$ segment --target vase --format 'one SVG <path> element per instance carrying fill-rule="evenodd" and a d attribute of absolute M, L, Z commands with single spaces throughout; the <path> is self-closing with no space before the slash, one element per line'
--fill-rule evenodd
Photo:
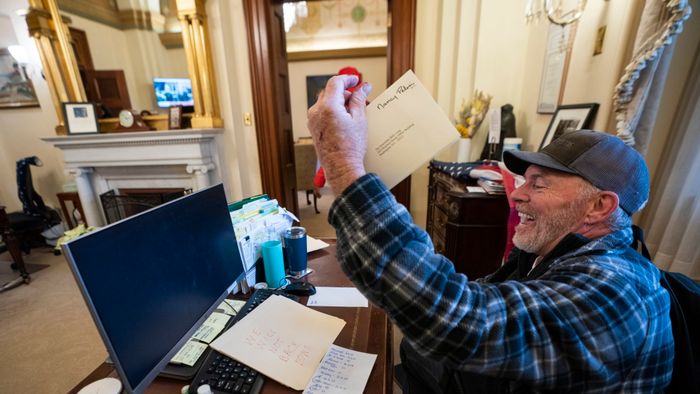
<path fill-rule="evenodd" d="M 458 143 L 457 162 L 468 162 L 470 157 L 471 149 L 471 138 L 460 138 Z"/>

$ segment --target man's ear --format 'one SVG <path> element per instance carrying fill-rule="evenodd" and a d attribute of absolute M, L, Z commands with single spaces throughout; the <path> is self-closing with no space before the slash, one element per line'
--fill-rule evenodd
<path fill-rule="evenodd" d="M 616 210 L 619 205 L 619 198 L 616 193 L 608 191 L 602 191 L 595 196 L 585 218 L 585 223 L 591 225 L 597 224 L 605 221 Z"/>

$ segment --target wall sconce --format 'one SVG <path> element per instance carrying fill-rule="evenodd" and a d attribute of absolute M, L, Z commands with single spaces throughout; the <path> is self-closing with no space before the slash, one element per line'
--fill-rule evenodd
<path fill-rule="evenodd" d="M 548 20 L 552 23 L 562 26 L 570 24 L 580 19 L 587 3 L 587 0 L 578 0 L 576 7 L 566 12 L 565 13 L 562 7 L 563 0 L 527 0 L 525 14 L 526 20 L 528 23 L 534 20 L 538 20 L 543 14 L 547 16 Z"/>

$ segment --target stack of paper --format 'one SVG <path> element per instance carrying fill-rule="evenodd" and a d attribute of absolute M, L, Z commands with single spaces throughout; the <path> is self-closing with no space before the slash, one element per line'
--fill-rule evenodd
<path fill-rule="evenodd" d="M 290 228 L 293 223 L 299 221 L 296 217 L 278 204 L 277 200 L 270 200 L 267 195 L 254 197 L 229 205 L 229 212 L 245 271 L 247 284 L 252 287 L 255 283 L 255 263 L 261 256 L 261 243 L 271 240 L 279 240 L 286 229 Z M 238 285 L 231 290 L 232 294 L 238 292 Z"/>

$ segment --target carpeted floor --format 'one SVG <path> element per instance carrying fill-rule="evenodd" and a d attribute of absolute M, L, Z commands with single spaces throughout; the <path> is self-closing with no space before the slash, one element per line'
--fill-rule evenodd
<path fill-rule="evenodd" d="M 328 222 L 328 213 L 335 196 L 332 193 L 331 188 L 327 186 L 321 189 L 321 198 L 317 199 L 317 206 L 320 213 L 315 213 L 313 200 L 313 196 L 310 196 L 311 205 L 306 202 L 305 192 L 298 192 L 298 201 L 300 226 L 305 227 L 309 235 L 315 238 L 336 238 L 335 230 Z"/>
<path fill-rule="evenodd" d="M 105 359 L 106 351 L 63 256 L 54 256 L 49 248 L 33 250 L 25 259 L 29 266 L 45 265 L 44 269 L 31 273 L 31 282 L 0 294 L 0 380 L 3 384 L 2 392 L 15 393 L 64 393 L 80 381 Z M 10 263 L 9 253 L 1 253 L 0 258 L 0 267 L 8 274 Z M 15 278 L 17 274 L 2 275 L 2 283 Z"/>

